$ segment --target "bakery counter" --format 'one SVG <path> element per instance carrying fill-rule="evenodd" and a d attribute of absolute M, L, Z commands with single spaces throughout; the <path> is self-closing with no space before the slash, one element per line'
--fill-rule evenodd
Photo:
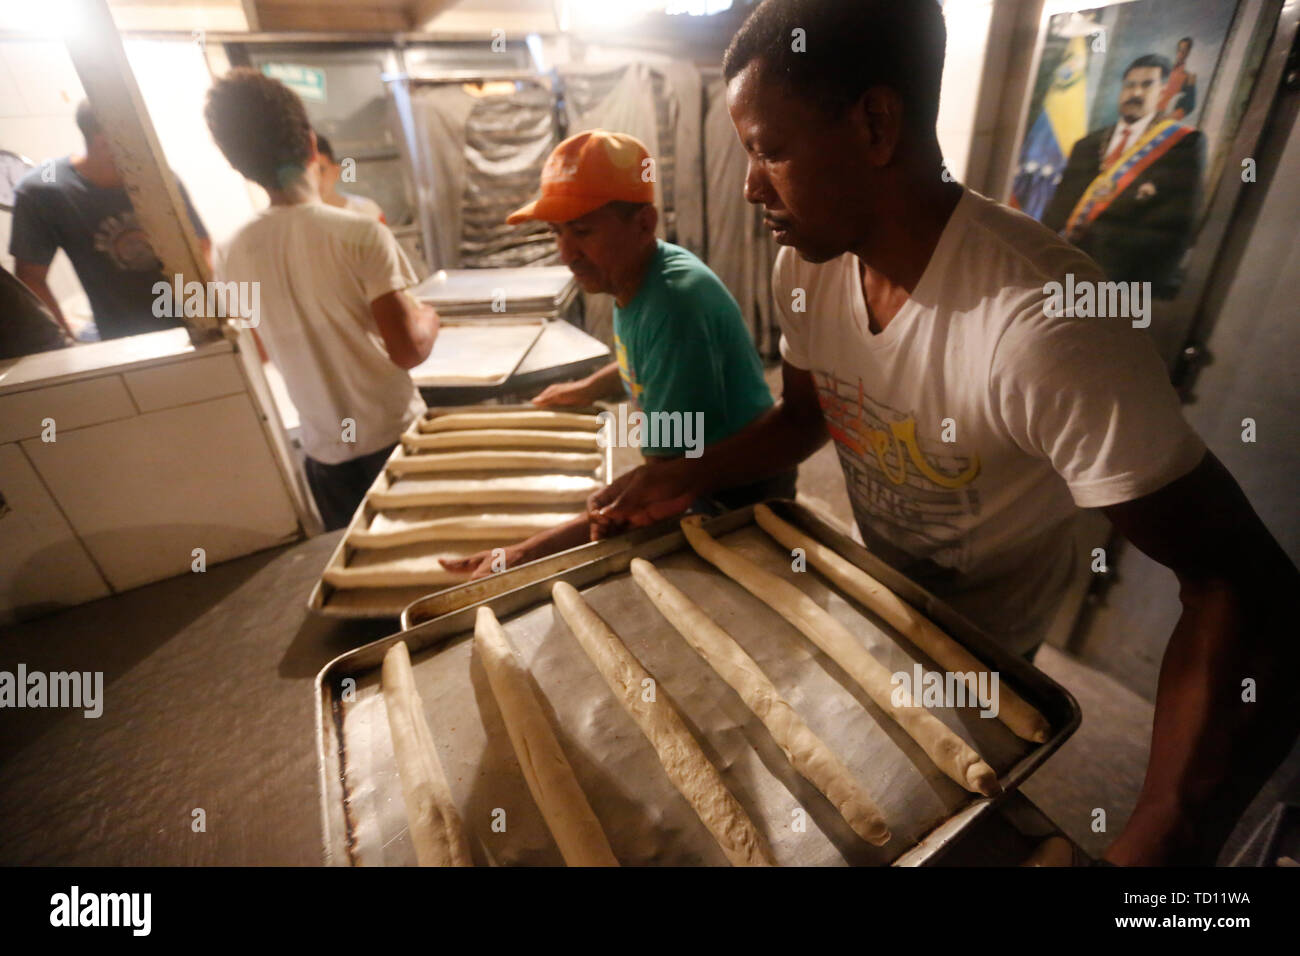
<path fill-rule="evenodd" d="M 199 556 L 208 566 L 289 541 L 300 534 L 301 494 L 294 498 L 285 461 L 277 452 L 268 421 L 240 363 L 246 356 L 225 339 L 194 347 L 185 329 L 174 329 L 27 356 L 0 367 L 0 541 L 0 623 L 23 619 L 188 572 Z"/>
<path fill-rule="evenodd" d="M 0 670 L 101 672 L 102 715 L 87 718 L 80 709 L 0 709 L 0 864 L 157 865 L 318 865 L 323 855 L 313 687 L 315 676 L 333 657 L 395 631 L 396 622 L 326 620 L 308 615 L 305 602 L 342 532 L 335 532 L 184 575 L 9 628 L 0 635 Z M 953 847 L 953 862 L 1012 863 L 1055 827 L 1020 796 Z"/>

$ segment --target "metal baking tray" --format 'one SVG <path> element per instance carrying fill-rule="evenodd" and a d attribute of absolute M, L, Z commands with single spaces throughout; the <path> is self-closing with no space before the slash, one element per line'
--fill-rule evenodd
<path fill-rule="evenodd" d="M 466 386 L 492 387 L 509 381 L 542 333 L 548 320 L 544 317 L 506 316 L 468 318 L 442 318 L 432 351 L 424 362 L 410 370 L 411 381 L 419 388 Z M 486 376 L 470 376 L 465 374 L 465 369 L 490 370 Z"/>
<path fill-rule="evenodd" d="M 386 492 L 397 479 L 384 468 L 375 480 L 330 557 L 307 601 L 307 607 L 312 612 L 327 617 L 360 619 L 399 618 L 407 607 L 418 600 L 449 587 L 460 587 L 459 582 L 391 587 L 338 588 L 324 579 L 329 569 L 349 567 L 359 550 L 348 542 L 354 530 L 368 528 L 380 510 L 372 501 L 372 494 Z M 409 432 L 418 431 L 420 421 L 451 413 L 468 412 L 538 410 L 532 405 L 480 405 L 432 408 L 410 425 Z M 515 540 L 483 540 L 439 543 L 440 552 L 470 554 L 487 548 L 515 544 Z M 606 437 L 601 464 L 594 475 L 596 482 L 607 485 L 613 478 L 613 443 L 610 439 L 608 421 L 604 426 Z M 388 550 L 395 557 L 421 553 L 422 545 L 409 545 Z M 448 477 L 471 479 L 486 476 L 484 472 L 448 473 Z M 602 410 L 593 406 L 565 410 L 593 415 Z M 533 472 L 495 472 L 493 476 L 537 474 Z M 406 455 L 400 441 L 392 457 Z M 427 550 L 434 554 L 431 544 Z"/>
<path fill-rule="evenodd" d="M 565 310 L 577 295 L 577 284 L 570 270 L 564 266 L 529 266 L 500 268 L 439 270 L 410 291 L 417 299 L 432 303 L 442 316 L 491 315 L 494 298 L 500 289 L 506 292 L 504 304 L 506 315 L 557 315 Z"/>
<path fill-rule="evenodd" d="M 473 619 L 481 603 L 492 607 L 523 658 L 554 717 L 560 742 L 623 864 L 705 865 L 726 863 L 719 848 L 667 777 L 648 743 L 612 695 L 550 603 L 550 588 L 557 579 L 571 582 L 616 631 L 675 703 L 782 865 L 928 864 L 1042 764 L 1080 724 L 1079 708 L 1070 694 L 1023 659 L 1007 652 L 954 611 L 794 502 L 775 501 L 772 509 L 876 577 L 943 627 L 1045 714 L 1053 731 L 1044 745 L 1021 741 L 997 720 L 981 719 L 975 710 L 937 709 L 935 715 L 970 742 L 997 771 L 1005 793 L 992 799 L 969 793 L 953 782 L 822 653 L 759 600 L 693 554 L 673 522 L 657 526 L 613 553 L 577 548 L 595 559 L 506 590 L 339 657 L 319 672 L 316 689 L 326 859 L 334 865 L 406 865 L 414 862 L 379 682 L 381 657 L 396 640 L 408 642 L 425 711 L 457 805 L 466 823 L 476 863 L 561 865 L 562 859 L 529 795 L 483 673 L 471 652 Z M 827 799 L 797 774 L 747 707 L 660 615 L 626 571 L 633 556 L 649 560 L 745 647 L 810 725 L 844 760 L 883 810 L 895 836 L 877 849 L 856 837 Z M 747 507 L 707 521 L 709 533 L 801 587 L 862 639 L 893 672 L 911 667 L 909 657 L 934 670 L 932 662 L 871 614 L 832 590 L 815 571 L 793 572 L 788 555 L 755 524 Z M 499 587 L 524 580 L 532 565 L 498 575 Z M 506 832 L 493 831 L 492 814 L 505 810 Z M 806 830 L 798 832 L 796 810 L 805 810 Z"/>

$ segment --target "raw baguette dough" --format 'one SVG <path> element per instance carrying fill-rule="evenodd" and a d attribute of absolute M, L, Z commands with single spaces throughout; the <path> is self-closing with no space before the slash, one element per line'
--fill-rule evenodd
<path fill-rule="evenodd" d="M 473 866 L 472 860 L 459 815 L 454 804 L 416 688 L 407 645 L 399 640 L 385 655 L 382 666 L 382 691 L 388 718 L 411 837 L 420 866 Z"/>
<path fill-rule="evenodd" d="M 846 671 L 856 683 L 921 746 L 938 768 L 968 790 L 990 795 L 1000 792 L 996 774 L 981 756 L 926 709 L 913 703 L 904 688 L 892 688 L 890 672 L 845 628 L 798 587 L 761 568 L 732 549 L 715 541 L 700 525 L 699 515 L 681 521 L 681 528 L 692 548 L 699 554 L 776 611 Z M 896 691 L 904 705 L 896 707 L 890 697 Z"/>
<path fill-rule="evenodd" d="M 412 455 L 397 454 L 386 463 L 386 470 L 391 475 L 399 475 L 480 470 L 581 471 L 590 472 L 598 468 L 603 460 L 600 454 L 563 452 L 513 451 L 463 451 Z"/>
<path fill-rule="evenodd" d="M 736 691 L 767 728 L 794 768 L 823 792 L 859 836 L 876 846 L 885 845 L 891 835 L 881 812 L 841 760 L 804 722 L 757 664 L 737 642 L 645 560 L 635 557 L 631 563 L 631 574 L 660 611 L 706 662 Z"/>
<path fill-rule="evenodd" d="M 973 655 L 881 583 L 831 549 L 782 520 L 765 505 L 759 504 L 753 509 L 757 523 L 780 544 L 788 549 L 801 548 L 811 563 L 837 587 L 878 615 L 947 671 L 961 675 L 967 687 L 968 700 L 977 700 L 977 672 L 988 670 Z M 1041 713 L 999 680 L 998 697 L 999 717 L 1006 726 L 1023 739 L 1041 743 L 1048 741 L 1051 726 Z"/>
<path fill-rule="evenodd" d="M 574 475 L 518 475 L 475 479 L 465 478 L 444 479 L 427 477 L 400 478 L 383 491 L 371 491 L 366 498 L 377 509 L 402 508 L 454 504 L 534 504 L 585 503 L 590 495 L 603 486 L 593 478 Z"/>
<path fill-rule="evenodd" d="M 602 420 L 595 415 L 570 412 L 561 412 L 545 410 L 522 410 L 449 413 L 419 420 L 419 431 L 427 433 L 449 430 L 493 428 L 526 428 L 577 429 L 595 432 L 601 428 Z"/>
<path fill-rule="evenodd" d="M 377 518 L 369 529 L 359 528 L 349 533 L 347 539 L 349 544 L 357 548 L 382 549 L 416 543 L 454 540 L 505 539 L 526 538 L 540 531 L 568 522 L 582 512 L 547 512 L 528 514 L 484 514 L 472 518 L 458 517 L 443 517 L 421 522 L 406 523 L 397 527 L 383 527 Z"/>
<path fill-rule="evenodd" d="M 426 434 L 409 432 L 403 436 L 403 444 L 409 450 L 424 451 L 454 448 L 512 448 L 535 447 L 555 449 L 568 448 L 594 452 L 598 447 L 598 433 L 589 431 L 567 431 L 535 429 L 484 428 L 482 429 L 448 430 Z"/>
<path fill-rule="evenodd" d="M 528 673 L 517 659 L 507 635 L 490 608 L 479 607 L 475 626 L 475 650 L 483 666 L 529 789 L 568 866 L 619 866 L 605 834 L 578 782 L 548 719 L 530 683 Z"/>
<path fill-rule="evenodd" d="M 661 694 L 654 703 L 642 699 L 642 681 L 651 677 L 621 640 L 568 583 L 560 581 L 552 587 L 553 601 L 586 653 L 630 716 L 634 719 L 658 754 L 659 760 L 678 791 L 685 797 L 734 866 L 759 866 L 775 865 L 770 852 L 742 807 L 727 788 L 720 775 L 699 746 L 672 704 Z"/>

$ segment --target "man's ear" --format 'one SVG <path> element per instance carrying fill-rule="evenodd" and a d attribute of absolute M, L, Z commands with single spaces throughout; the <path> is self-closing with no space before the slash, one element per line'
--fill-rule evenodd
<path fill-rule="evenodd" d="M 310 149 L 310 155 L 308 161 L 309 164 L 314 164 L 319 160 L 319 156 L 317 142 L 317 138 L 314 129 L 309 129 Z"/>
<path fill-rule="evenodd" d="M 867 89 L 850 109 L 850 121 L 855 125 L 868 159 L 874 166 L 885 166 L 892 160 L 898 150 L 903 133 L 903 102 L 896 90 L 885 86 L 875 86 Z"/>
<path fill-rule="evenodd" d="M 654 204 L 648 204 L 638 211 L 637 218 L 638 225 L 643 235 L 655 235 L 658 223 L 659 215 L 657 208 Z"/>

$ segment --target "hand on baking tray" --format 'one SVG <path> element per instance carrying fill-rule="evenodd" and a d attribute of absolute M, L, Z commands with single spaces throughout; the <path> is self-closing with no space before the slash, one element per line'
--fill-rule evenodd
<path fill-rule="evenodd" d="M 514 567 L 532 559 L 520 544 L 504 548 L 486 549 L 466 557 L 457 559 L 439 559 L 442 565 L 448 572 L 468 574 L 471 581 Z"/>
<path fill-rule="evenodd" d="M 643 527 L 684 512 L 699 495 L 694 486 L 694 461 L 682 458 L 649 459 L 645 464 L 622 476 L 606 487 L 595 492 L 587 501 L 592 540 L 614 536 L 632 528 Z"/>
<path fill-rule="evenodd" d="M 549 385 L 540 393 L 532 399 L 532 404 L 540 408 L 581 407 L 591 405 L 592 400 L 586 380 L 580 380 Z"/>

